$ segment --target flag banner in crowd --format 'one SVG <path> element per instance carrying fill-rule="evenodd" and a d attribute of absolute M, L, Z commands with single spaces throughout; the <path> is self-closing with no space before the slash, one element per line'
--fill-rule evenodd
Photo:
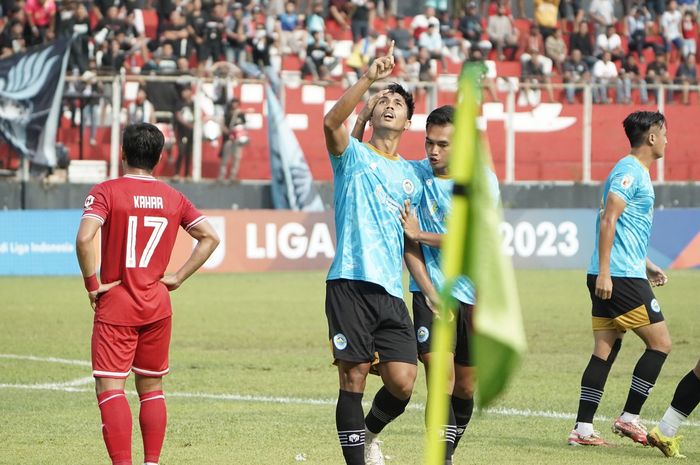
<path fill-rule="evenodd" d="M 15 54 L 0 61 L 0 136 L 23 156 L 28 157 L 30 161 L 36 164 L 52 167 L 56 165 L 56 137 L 59 121 L 65 73 L 70 49 L 70 38 L 63 38 L 47 44 L 31 49 L 27 52 Z"/>
<path fill-rule="evenodd" d="M 429 374 L 428 427 L 427 464 L 444 464 L 444 438 L 440 438 L 441 425 L 447 424 L 448 406 L 447 388 L 449 353 L 454 335 L 454 319 L 450 317 L 456 310 L 456 301 L 450 297 L 451 283 L 462 274 L 468 276 L 476 286 L 477 301 L 474 316 L 474 332 L 470 342 L 477 372 L 477 402 L 482 407 L 489 405 L 505 388 L 526 349 L 526 342 L 512 261 L 502 253 L 499 226 L 502 220 L 502 211 L 494 204 L 486 170 L 491 164 L 490 157 L 477 129 L 479 68 L 466 66 L 461 78 L 455 124 L 455 135 L 452 142 L 449 170 L 455 182 L 451 212 L 448 222 L 448 231 L 443 243 L 443 270 L 447 284 L 442 291 L 442 309 L 434 322 L 431 370 Z"/>
<path fill-rule="evenodd" d="M 271 171 L 271 184 L 273 205 L 275 209 L 287 209 L 305 211 L 324 211 L 322 200 L 317 190 L 313 184 L 313 179 L 303 152 L 295 135 L 287 122 L 279 101 L 269 85 L 266 86 L 268 128 Z"/>

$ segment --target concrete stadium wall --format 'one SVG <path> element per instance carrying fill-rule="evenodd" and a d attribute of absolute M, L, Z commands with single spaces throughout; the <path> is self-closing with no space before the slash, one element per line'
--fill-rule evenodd
<path fill-rule="evenodd" d="M 527 184 L 501 185 L 502 204 L 507 208 L 597 208 L 600 202 L 601 186 L 576 184 L 566 185 L 534 183 Z M 240 184 L 224 185 L 209 183 L 185 183 L 173 184 L 175 188 L 186 194 L 199 208 L 214 209 L 265 209 L 272 208 L 270 185 L 265 182 L 245 182 Z M 25 209 L 63 209 L 80 208 L 92 185 L 82 184 L 63 184 L 47 185 L 37 182 L 29 182 L 24 191 Z M 700 185 L 694 184 L 668 184 L 656 186 L 656 208 L 690 208 L 700 206 Z M 13 210 L 22 208 L 22 184 L 15 181 L 0 181 L 0 210 Z M 333 184 L 324 182 L 316 184 L 327 207 L 332 206 Z"/>

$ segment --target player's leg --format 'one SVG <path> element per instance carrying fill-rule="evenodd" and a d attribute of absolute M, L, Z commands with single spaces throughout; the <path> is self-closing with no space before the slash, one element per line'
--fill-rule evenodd
<path fill-rule="evenodd" d="M 95 322 L 93 328 L 92 342 L 91 346 L 93 375 L 96 381 L 96 392 L 98 405 L 101 414 L 103 438 L 113 465 L 131 465 L 131 445 L 132 423 L 131 413 L 124 389 L 126 378 L 128 377 L 136 345 L 137 337 L 135 328 L 111 325 Z"/>
<path fill-rule="evenodd" d="M 378 316 L 376 328 L 373 333 L 375 350 L 378 355 L 377 371 L 382 378 L 384 385 L 375 395 L 370 412 L 365 416 L 366 434 L 366 451 L 365 460 L 368 465 L 384 463 L 377 436 L 385 426 L 403 413 L 410 399 L 417 374 L 417 354 L 413 326 L 406 306 L 403 300 L 390 295 L 383 290 L 374 292 L 369 289 L 365 297 Z"/>
<path fill-rule="evenodd" d="M 682 436 L 677 436 L 677 431 L 681 424 L 694 410 L 700 402 L 700 362 L 699 360 L 694 369 L 689 372 L 679 383 L 676 389 L 671 403 L 658 426 L 651 431 L 648 436 L 648 443 L 658 448 L 668 457 L 673 457 L 680 458 L 685 457 L 680 453 L 679 446 L 679 441 Z"/>
<path fill-rule="evenodd" d="M 610 300 L 602 300 L 595 295 L 595 284 L 597 276 L 593 275 L 587 275 L 587 284 L 592 304 L 592 325 L 594 340 L 594 350 L 582 376 L 581 382 L 579 403 L 575 427 L 571 432 L 568 439 L 568 445 L 583 445 L 604 446 L 608 444 L 593 429 L 593 419 L 603 394 L 608 375 L 621 346 L 623 334 L 616 326 L 610 306 Z"/>
<path fill-rule="evenodd" d="M 638 361 L 634 369 L 631 385 L 623 412 L 613 425 L 613 432 L 628 437 L 636 442 L 647 445 L 647 430 L 639 421 L 639 414 L 660 373 L 667 356 L 671 349 L 671 339 L 659 305 L 654 296 L 648 281 L 644 279 L 613 278 L 613 294 L 613 298 L 630 310 L 616 317 L 618 324 L 628 329 L 632 329 L 645 343 L 646 349 Z"/>
<path fill-rule="evenodd" d="M 169 372 L 168 355 L 171 337 L 172 319 L 168 317 L 140 328 L 139 338 L 132 369 L 136 376 L 136 387 L 140 400 L 139 420 L 144 450 L 144 462 L 150 465 L 158 463 L 164 441 L 167 423 L 167 411 L 162 381 L 162 377 Z"/>
<path fill-rule="evenodd" d="M 457 447 L 471 419 L 474 405 L 474 372 L 470 346 L 470 340 L 472 332 L 474 305 L 459 303 L 459 315 L 456 328 L 456 340 L 454 362 L 455 381 L 451 399 L 452 408 L 455 418 L 456 432 L 454 448 Z"/>
<path fill-rule="evenodd" d="M 336 427 L 346 465 L 365 465 L 365 425 L 362 401 L 366 380 L 374 355 L 372 337 L 367 328 L 375 324 L 365 301 L 360 293 L 362 288 L 361 282 L 346 280 L 332 280 L 327 282 L 325 308 L 334 360 L 338 367 L 339 379 L 339 394 L 336 406 Z"/>
<path fill-rule="evenodd" d="M 574 430 L 569 434 L 568 445 L 585 445 L 604 446 L 608 444 L 593 430 L 593 419 L 602 397 L 609 372 L 621 347 L 623 333 L 615 329 L 594 327 L 594 351 L 582 375 L 578 410 Z M 593 324 L 602 324 L 602 319 Z"/>
<path fill-rule="evenodd" d="M 418 356 L 424 366 L 425 373 L 426 385 L 428 384 L 428 377 L 432 356 L 430 350 L 433 314 L 427 303 L 424 295 L 420 292 L 413 292 L 413 322 L 417 346 Z M 457 430 L 455 416 L 451 403 L 449 408 L 447 422 L 443 427 L 444 432 L 443 437 L 445 441 L 446 458 L 450 460 L 454 450 L 454 443 Z M 451 393 L 454 383 L 454 371 L 451 370 L 448 381 L 448 392 Z M 428 412 L 426 407 L 425 417 L 426 425 L 429 417 Z M 453 362 L 448 365 L 453 368 Z"/>

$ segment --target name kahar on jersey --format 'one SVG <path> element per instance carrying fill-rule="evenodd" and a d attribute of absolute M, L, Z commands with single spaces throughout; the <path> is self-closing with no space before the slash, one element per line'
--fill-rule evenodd
<path fill-rule="evenodd" d="M 134 201 L 134 208 L 155 209 L 163 209 L 163 201 L 162 197 L 158 196 L 142 196 L 138 195 L 133 197 Z"/>

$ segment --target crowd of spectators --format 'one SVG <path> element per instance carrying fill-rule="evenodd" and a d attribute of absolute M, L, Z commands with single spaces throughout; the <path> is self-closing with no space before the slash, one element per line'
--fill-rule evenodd
<path fill-rule="evenodd" d="M 398 0 L 244 0 L 96 0 L 89 2 L 74 0 L 1 0 L 0 57 L 5 57 L 61 36 L 74 35 L 68 71 L 78 76 L 106 74 L 206 75 L 264 78 L 277 90 L 281 84 L 280 70 L 295 66 L 303 78 L 319 82 L 339 80 L 351 72 L 360 73 L 394 40 L 398 77 L 418 93 L 429 82 L 467 61 L 519 62 L 522 88 L 543 88 L 551 101 L 555 99 L 552 82 L 565 82 L 565 100 L 574 102 L 582 84 L 595 83 L 594 102 L 607 103 L 613 90 L 619 103 L 631 101 L 633 88 L 638 88 L 641 102 L 647 101 L 649 84 L 679 84 L 682 102 L 688 102 L 689 85 L 697 84 L 695 57 L 697 50 L 697 0 L 534 0 L 530 6 L 523 0 L 426 0 L 420 13 L 408 18 L 402 17 Z M 166 90 L 146 85 L 145 92 L 159 111 L 166 103 L 174 113 L 182 98 L 181 85 Z M 151 33 L 146 32 L 145 13 L 157 16 L 157 29 Z M 498 97 L 487 82 L 492 98 Z M 229 99 L 218 102 L 224 109 Z"/>
<path fill-rule="evenodd" d="M 75 127 L 79 118 L 87 124 L 90 145 L 96 145 L 97 127 L 106 121 L 105 110 L 111 100 L 111 89 L 98 76 L 119 74 L 172 77 L 166 81 L 144 80 L 122 109 L 127 122 L 153 122 L 170 131 L 165 147 L 176 179 L 191 173 L 194 109 L 192 76 L 213 77 L 215 116 L 206 120 L 217 122 L 221 136 L 219 181 L 228 182 L 236 178 L 242 150 L 247 142 L 244 111 L 226 85 L 228 79 L 250 78 L 265 79 L 276 93 L 290 73 L 319 84 L 336 81 L 353 82 L 393 40 L 396 65 L 395 77 L 419 97 L 443 74 L 457 74 L 464 62 L 482 63 L 485 98 L 498 101 L 497 77 L 518 78 L 525 103 L 540 94 L 550 101 L 581 102 L 583 89 L 591 85 L 594 104 L 660 101 L 662 91 L 667 102 L 691 103 L 690 91 L 697 91 L 698 0 L 449 0 L 427 0 L 410 3 L 421 11 L 405 17 L 408 2 L 381 0 L 0 0 L 0 60 L 64 36 L 73 36 L 64 103 Z"/>

